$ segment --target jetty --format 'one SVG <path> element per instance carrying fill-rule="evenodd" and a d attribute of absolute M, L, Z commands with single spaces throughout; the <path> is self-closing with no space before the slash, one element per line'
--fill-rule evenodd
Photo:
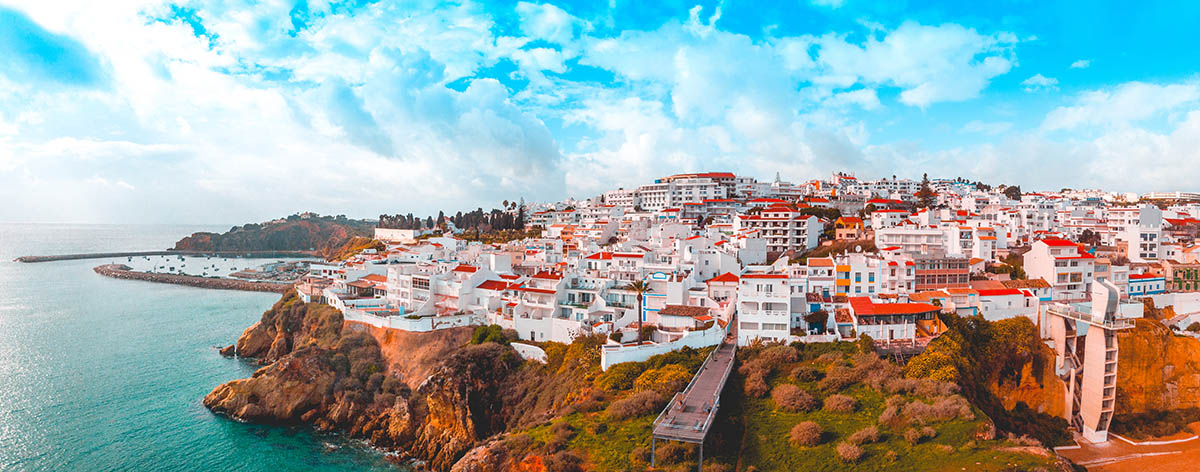
<path fill-rule="evenodd" d="M 711 352 L 690 382 L 683 391 L 677 393 L 655 420 L 652 435 L 651 466 L 655 467 L 656 440 L 671 440 L 699 444 L 697 471 L 702 469 L 704 443 L 720 405 L 720 396 L 734 365 L 736 350 L 736 335 L 726 337 L 718 347 Z"/>
<path fill-rule="evenodd" d="M 183 285 L 202 288 L 232 290 L 283 293 L 293 288 L 293 284 L 289 283 L 262 282 L 221 278 L 184 275 L 141 272 L 134 271 L 128 266 L 121 264 L 108 264 L 94 267 L 95 272 L 101 275 L 114 278 Z"/>
<path fill-rule="evenodd" d="M 141 251 L 69 254 L 37 256 L 23 256 L 15 258 L 14 262 L 33 263 L 75 260 L 155 256 L 197 256 L 259 258 L 296 257 L 319 257 L 315 251 L 209 251 L 187 250 L 163 250 L 159 251 Z"/>

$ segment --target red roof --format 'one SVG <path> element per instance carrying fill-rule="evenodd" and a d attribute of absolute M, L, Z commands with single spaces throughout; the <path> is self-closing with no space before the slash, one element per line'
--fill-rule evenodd
<path fill-rule="evenodd" d="M 983 289 L 977 290 L 980 296 L 998 296 L 1019 295 L 1023 295 L 1021 291 L 1016 289 L 1008 288 L 1003 289 Z"/>
<path fill-rule="evenodd" d="M 1148 279 L 1163 278 L 1163 276 L 1156 275 L 1152 274 L 1130 274 L 1128 279 L 1134 279 L 1143 280 Z"/>
<path fill-rule="evenodd" d="M 360 279 L 346 284 L 350 286 L 362 289 L 372 288 L 375 284 L 365 279 Z"/>
<path fill-rule="evenodd" d="M 925 303 L 885 303 L 877 304 L 871 301 L 870 297 L 849 297 L 849 303 L 856 316 L 887 315 L 892 315 L 915 314 L 940 311 L 940 308 L 934 305 Z"/>
<path fill-rule="evenodd" d="M 478 267 L 468 265 L 464 264 L 461 264 L 453 269 L 456 272 L 465 272 L 472 273 L 477 271 Z"/>
<path fill-rule="evenodd" d="M 614 253 L 612 257 L 623 258 L 643 258 L 645 254 L 639 253 Z"/>
<path fill-rule="evenodd" d="M 555 290 L 535 288 L 533 287 L 527 287 L 522 285 L 515 288 L 518 290 L 537 293 L 546 294 L 553 294 L 557 292 Z"/>
<path fill-rule="evenodd" d="M 476 288 L 484 290 L 493 290 L 498 291 L 507 289 L 511 285 L 507 282 L 496 280 L 487 280 L 480 284 Z"/>
<path fill-rule="evenodd" d="M 585 257 L 585 259 L 594 260 L 611 260 L 614 254 L 610 252 L 599 252 Z"/>
<path fill-rule="evenodd" d="M 1041 240 L 1044 243 L 1050 246 L 1061 247 L 1073 246 L 1078 247 L 1078 244 L 1071 241 L 1059 238 L 1046 238 Z"/>
<path fill-rule="evenodd" d="M 753 278 L 760 278 L 781 279 L 785 279 L 788 277 L 786 274 L 782 274 L 754 273 L 749 274 L 744 274 L 740 277 L 744 279 Z"/>
<path fill-rule="evenodd" d="M 370 274 L 361 278 L 364 280 L 367 280 L 373 282 L 386 282 L 387 280 L 386 276 L 379 274 Z"/>
<path fill-rule="evenodd" d="M 560 275 L 549 272 L 544 271 L 536 274 L 531 277 L 534 278 L 539 279 L 554 280 L 561 280 L 563 277 Z"/>
<path fill-rule="evenodd" d="M 738 276 L 729 272 L 725 273 L 717 276 L 707 281 L 707 283 L 718 282 L 736 282 L 740 279 Z"/>

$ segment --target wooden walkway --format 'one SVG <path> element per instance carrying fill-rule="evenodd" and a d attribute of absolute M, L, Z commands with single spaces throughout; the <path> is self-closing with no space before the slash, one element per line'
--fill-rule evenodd
<path fill-rule="evenodd" d="M 654 462 L 655 440 L 660 439 L 695 443 L 700 445 L 699 453 L 701 465 L 703 456 L 703 444 L 718 410 L 720 397 L 734 364 L 736 349 L 736 337 L 730 335 L 707 358 L 686 388 L 674 396 L 655 421 L 652 436 L 652 467 Z"/>

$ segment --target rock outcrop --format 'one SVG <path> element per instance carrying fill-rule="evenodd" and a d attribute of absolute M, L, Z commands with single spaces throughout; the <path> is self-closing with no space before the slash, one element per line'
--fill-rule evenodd
<path fill-rule="evenodd" d="M 1122 413 L 1140 413 L 1150 411 L 1200 407 L 1200 341 L 1190 337 L 1176 335 L 1161 323 L 1152 319 L 1139 319 L 1134 329 L 1121 331 L 1118 335 L 1119 346 L 1117 392 L 1117 410 Z"/>
<path fill-rule="evenodd" d="M 289 291 L 270 309 L 265 312 L 260 320 L 245 330 L 234 345 L 221 350 L 222 354 L 258 358 L 261 364 L 269 364 L 279 359 L 296 349 L 307 346 L 329 347 L 340 338 L 343 321 L 341 314 L 331 306 L 301 302 L 294 291 Z"/>
<path fill-rule="evenodd" d="M 435 470 L 447 470 L 478 441 L 504 430 L 502 384 L 521 363 L 519 356 L 509 347 L 491 343 L 468 346 L 454 352 L 417 389 L 411 390 L 396 378 L 382 372 L 384 360 L 374 339 L 364 332 L 353 332 L 342 338 L 331 348 L 308 346 L 289 353 L 255 373 L 251 378 L 232 381 L 217 387 L 204 400 L 204 404 L 213 411 L 246 421 L 281 424 L 309 423 L 321 430 L 340 431 L 350 436 L 367 439 L 377 446 L 392 449 L 427 462 Z"/>
<path fill-rule="evenodd" d="M 1040 343 L 1039 350 L 1034 357 L 1022 365 L 1019 375 L 1015 381 L 1011 379 L 994 382 L 989 386 L 993 393 L 999 398 L 1006 409 L 1012 410 L 1018 402 L 1022 402 L 1035 411 L 1053 416 L 1062 416 L 1064 410 L 1065 392 L 1065 384 L 1055 376 L 1053 366 L 1055 353 L 1047 346 Z"/>

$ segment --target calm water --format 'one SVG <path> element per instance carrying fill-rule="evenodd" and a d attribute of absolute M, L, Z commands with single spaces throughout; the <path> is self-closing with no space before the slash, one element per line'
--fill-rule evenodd
<path fill-rule="evenodd" d="M 279 297 L 273 294 L 220 291 L 105 278 L 90 270 L 107 259 L 28 264 L 10 262 L 16 256 L 101 251 L 165 249 L 181 237 L 197 230 L 224 231 L 228 227 L 56 225 L 0 224 L 0 470 L 397 470 L 378 453 L 335 436 L 315 433 L 305 428 L 266 427 L 239 423 L 210 413 L 200 402 L 218 383 L 249 376 L 256 367 L 246 362 L 220 357 L 216 348 L 232 341 Z"/>

